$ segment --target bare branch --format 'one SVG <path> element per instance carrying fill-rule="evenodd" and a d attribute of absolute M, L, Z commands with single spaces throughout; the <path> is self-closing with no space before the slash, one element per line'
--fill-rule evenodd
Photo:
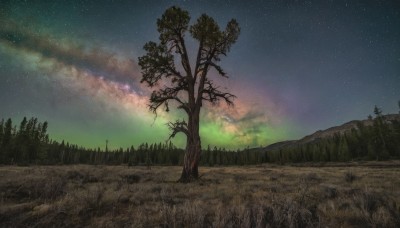
<path fill-rule="evenodd" d="M 203 96 L 202 96 L 204 88 L 205 83 L 207 79 L 207 76 L 209 65 L 208 61 L 209 63 L 211 60 L 212 56 L 214 56 L 215 52 L 215 50 L 213 50 L 209 53 L 207 53 L 207 61 L 206 61 L 200 65 L 202 73 L 201 74 L 200 82 L 198 86 L 198 94 L 196 102 L 197 107 L 201 107 L 202 101 Z"/>
<path fill-rule="evenodd" d="M 194 82 L 198 81 L 197 80 L 197 76 L 200 71 L 199 68 L 201 64 L 202 60 L 202 56 L 203 44 L 203 40 L 200 40 L 197 56 L 195 68 L 194 77 Z"/>
<path fill-rule="evenodd" d="M 232 94 L 227 92 L 223 92 L 219 90 L 219 87 L 214 86 L 213 82 L 212 81 L 207 79 L 205 83 L 205 87 L 202 94 L 202 99 L 208 101 L 213 104 L 218 104 L 220 100 L 224 100 L 228 105 L 233 105 L 233 101 L 236 97 L 236 96 Z"/>
<path fill-rule="evenodd" d="M 227 73 L 222 69 L 222 67 L 211 61 L 208 61 L 205 63 L 215 68 L 220 75 L 227 78 L 229 77 L 225 74 Z"/>
<path fill-rule="evenodd" d="M 156 114 L 157 110 L 160 106 L 165 105 L 166 111 L 169 111 L 169 105 L 168 101 L 173 100 L 179 103 L 179 104 L 178 108 L 182 109 L 189 113 L 189 107 L 187 103 L 188 102 L 183 101 L 178 97 L 178 93 L 183 90 L 187 90 L 187 88 L 186 84 L 181 81 L 185 80 L 178 80 L 180 81 L 177 86 L 173 87 L 165 87 L 162 89 L 155 91 L 152 92 L 150 99 L 150 103 L 149 107 L 151 111 L 152 111 Z"/>
<path fill-rule="evenodd" d="M 177 120 L 177 121 L 173 123 L 174 122 L 169 122 L 167 125 L 170 130 L 171 130 L 171 134 L 169 138 L 170 139 L 174 137 L 175 137 L 176 134 L 180 132 L 186 134 L 184 135 L 189 136 L 188 126 L 186 122 L 187 121 L 182 120 L 182 121 Z"/>

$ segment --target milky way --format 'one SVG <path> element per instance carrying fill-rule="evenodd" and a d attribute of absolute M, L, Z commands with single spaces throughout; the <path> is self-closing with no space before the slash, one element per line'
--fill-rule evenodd
<path fill-rule="evenodd" d="M 397 112 L 396 106 L 400 96 L 400 8 L 398 3 L 387 1 L 383 2 L 343 1 L 322 4 L 317 1 L 297 2 L 253 1 L 245 7 L 241 1 L 200 1 L 122 1 L 115 3 L 96 1 L 83 1 L 68 3 L 61 1 L 27 3 L 23 1 L 1 3 L 0 20 L 0 118 L 13 117 L 16 121 L 25 116 L 36 116 L 43 121 L 48 119 L 50 134 L 57 140 L 65 140 L 87 147 L 104 147 L 105 139 L 109 139 L 111 147 L 126 147 L 144 142 L 159 142 L 168 139 L 168 130 L 165 123 L 184 116 L 175 109 L 167 113 L 161 110 L 156 118 L 148 109 L 148 98 L 151 91 L 140 83 L 140 69 L 136 62 L 138 57 L 144 54 L 142 47 L 148 41 L 158 39 L 155 22 L 165 9 L 172 5 L 178 5 L 191 12 L 193 22 L 202 12 L 215 17 L 222 27 L 231 18 L 236 18 L 243 29 L 238 42 L 221 62 L 231 78 L 218 80 L 220 84 L 238 97 L 234 107 L 218 106 L 205 106 L 202 112 L 201 133 L 203 146 L 207 145 L 234 148 L 261 146 L 282 140 L 298 138 L 314 131 L 354 119 L 366 118 L 375 104 L 381 106 L 385 112 Z M 193 54 L 197 44 L 189 40 L 189 51 Z M 183 147 L 183 137 L 179 136 L 173 142 Z"/>

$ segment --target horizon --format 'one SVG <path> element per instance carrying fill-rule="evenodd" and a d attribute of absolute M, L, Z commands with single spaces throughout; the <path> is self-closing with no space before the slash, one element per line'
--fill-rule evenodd
<path fill-rule="evenodd" d="M 263 146 L 267 147 L 274 144 L 292 141 L 298 141 L 310 136 L 316 133 L 330 130 L 334 128 L 342 126 L 355 121 L 366 121 L 370 117 L 360 120 L 350 120 L 339 125 L 330 127 L 325 129 L 320 129 L 315 131 L 310 134 L 306 135 L 296 139 L 287 139 L 279 141 Z M 54 142 L 61 144 L 63 143 L 80 147 L 90 150 L 99 150 L 103 152 L 107 151 L 109 140 L 104 140 L 105 144 L 101 146 L 95 147 L 86 147 L 76 144 L 72 142 L 66 141 L 64 139 L 58 140 L 53 139 L 49 134 L 49 139 Z M 121 149 L 125 150 L 126 149 L 130 149 L 132 148 L 137 149 L 141 146 L 146 144 L 151 145 L 156 145 L 160 144 L 165 145 L 172 143 L 172 140 L 166 140 L 162 141 L 150 143 L 146 142 L 141 142 L 135 145 L 131 145 L 125 148 L 116 146 L 109 150 L 112 151 L 117 151 Z M 257 147 L 244 147 L 242 148 L 228 148 L 228 150 L 233 152 L 238 151 L 243 151 L 247 149 L 257 149 Z M 208 148 L 227 149 L 224 147 L 219 147 L 207 144 L 209 145 L 203 146 L 202 150 L 205 150 L 206 146 Z M 389 116 L 400 115 L 400 110 L 399 113 L 391 113 L 385 114 L 382 116 Z M 18 129 L 20 125 L 16 122 L 13 122 L 13 126 Z M 9 119 L 16 121 L 11 118 L 0 118 L 5 122 Z M 27 120 L 33 118 L 37 118 L 35 117 L 23 117 Z M 48 121 L 43 121 L 38 119 L 38 123 L 43 123 Z M 175 148 L 183 150 L 186 148 L 180 147 Z M 177 145 L 171 144 L 175 147 Z"/>
<path fill-rule="evenodd" d="M 250 3 L 215 1 L 198 2 L 194 1 L 164 1 L 134 2 L 122 1 L 118 4 L 107 4 L 101 1 L 73 2 L 69 4 L 57 1 L 50 4 L 45 1 L 36 4 L 14 1 L 0 4 L 0 78 L 0 94 L 1 118 L 11 117 L 18 124 L 23 117 L 37 117 L 41 122 L 48 121 L 50 138 L 89 148 L 103 148 L 107 138 L 110 149 L 124 148 L 146 142 L 156 143 L 168 140 L 169 132 L 166 123 L 183 116 L 172 107 L 170 113 L 159 111 L 157 119 L 147 107 L 150 90 L 139 83 L 141 76 L 137 58 L 143 55 L 143 46 L 146 42 L 159 40 L 155 22 L 169 6 L 176 5 L 190 12 L 191 25 L 202 12 L 214 18 L 222 28 L 231 17 L 237 19 L 242 30 L 238 41 L 221 63 L 230 78 L 217 80 L 237 97 L 234 107 L 218 106 L 207 106 L 202 110 L 201 131 L 203 149 L 208 145 L 230 149 L 265 146 L 281 141 L 299 139 L 316 131 L 343 124 L 352 120 L 366 119 L 376 105 L 382 109 L 384 114 L 397 113 L 400 89 L 400 4 L 394 1 L 365 3 L 361 1 L 325 3 L 314 1 L 288 3 L 259 1 Z M 184 144 L 184 137 L 180 135 L 171 141 L 181 149 Z M 186 39 L 193 55 L 197 46 L 187 33 Z"/>

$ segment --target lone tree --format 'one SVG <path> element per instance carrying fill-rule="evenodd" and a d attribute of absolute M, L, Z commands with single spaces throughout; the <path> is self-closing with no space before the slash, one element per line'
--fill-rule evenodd
<path fill-rule="evenodd" d="M 139 64 L 142 70 L 142 76 L 141 83 L 145 82 L 149 87 L 154 89 L 151 95 L 149 109 L 156 114 L 158 109 L 163 106 L 169 112 L 169 105 L 173 104 L 187 114 L 187 119 L 167 123 L 171 131 L 170 139 L 178 133 L 184 133 L 187 138 L 186 150 L 184 158 L 184 164 L 181 177 L 178 181 L 189 182 L 198 178 L 198 167 L 201 151 L 201 142 L 199 132 L 200 111 L 204 100 L 217 105 L 221 100 L 232 106 L 235 95 L 220 89 L 208 76 L 208 72 L 213 68 L 221 77 L 228 77 L 219 64 L 222 56 L 226 56 L 232 46 L 236 41 L 241 31 L 235 18 L 229 21 L 224 31 L 221 30 L 215 20 L 206 14 L 202 14 L 193 25 L 189 26 L 190 17 L 188 12 L 178 7 L 173 6 L 165 11 L 161 18 L 156 21 L 159 34 L 159 43 L 149 42 L 144 45 L 145 55 L 139 58 Z M 184 37 L 188 31 L 198 43 L 198 47 L 195 64 L 191 65 Z"/>

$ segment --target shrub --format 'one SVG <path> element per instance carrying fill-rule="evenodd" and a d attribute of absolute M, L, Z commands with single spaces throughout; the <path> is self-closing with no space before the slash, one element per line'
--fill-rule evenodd
<path fill-rule="evenodd" d="M 346 172 L 344 176 L 346 182 L 351 183 L 357 178 L 356 175 L 355 175 L 351 172 Z"/>

